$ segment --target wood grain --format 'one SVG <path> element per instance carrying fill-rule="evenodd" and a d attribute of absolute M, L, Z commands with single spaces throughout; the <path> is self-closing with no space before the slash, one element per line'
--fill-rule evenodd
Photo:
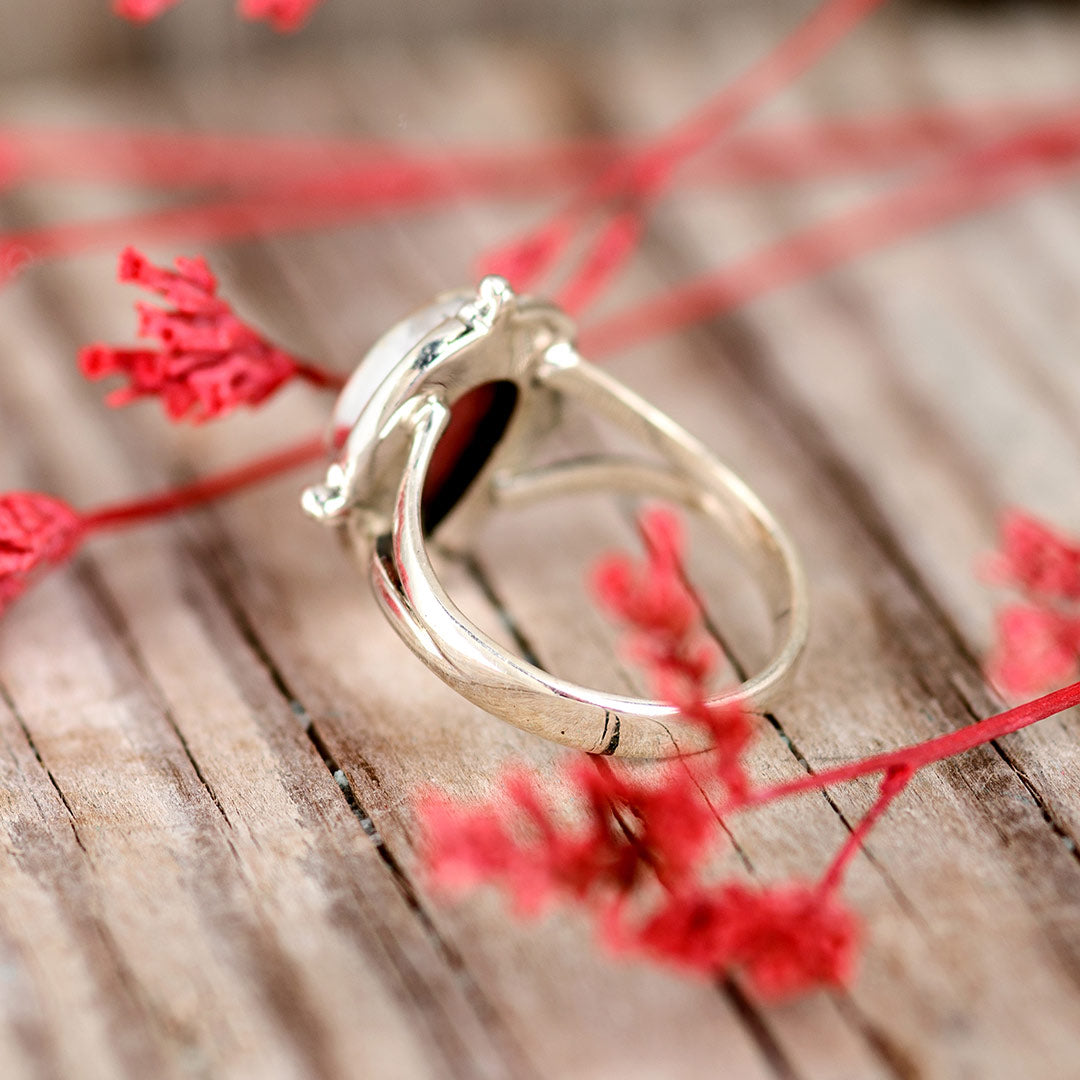
<path fill-rule="evenodd" d="M 852 989 L 767 1008 L 734 985 L 709 985 L 605 956 L 584 919 L 568 912 L 523 925 L 486 893 L 447 908 L 430 894 L 418 864 L 411 798 L 426 784 L 479 795 L 502 763 L 525 760 L 549 770 L 561 753 L 472 709 L 411 658 L 379 616 L 343 552 L 294 511 L 299 475 L 175 523 L 101 541 L 19 603 L 0 624 L 0 1063 L 4 1077 L 629 1077 L 822 1078 L 1080 1077 L 1080 728 L 1069 715 L 920 774 L 854 865 L 848 894 L 868 924 L 864 962 Z M 1075 499 L 1079 236 L 1075 181 L 760 301 L 734 316 L 612 360 L 612 370 L 708 442 L 750 481 L 793 532 L 806 556 L 814 589 L 814 637 L 796 696 L 761 726 L 752 766 L 762 778 L 786 777 L 951 729 L 997 707 L 979 674 L 993 598 L 972 573 L 1002 505 L 1020 501 L 1080 529 Z M 352 131 L 430 141 L 654 129 L 681 115 L 773 38 L 784 15 L 759 8 L 703 27 L 546 48 L 466 38 L 434 48 L 355 50 L 149 82 L 126 78 L 5 95 L 0 119 L 178 123 L 191 126 Z M 129 335 L 131 295 L 112 284 L 112 253 L 38 265 L 0 296 L 0 480 L 91 504 L 202 472 L 322 425 L 328 402 L 294 389 L 260 413 L 196 431 L 168 429 L 152 407 L 112 415 L 69 363 L 80 342 Z M 545 209 L 493 202 L 239 245 L 210 253 L 242 310 L 294 347 L 346 370 L 388 320 L 469 273 L 475 253 L 535 221 Z M 941 14 L 880 18 L 771 110 L 788 117 L 907 102 L 1076 94 L 1080 20 L 1047 12 L 972 22 Z M 614 689 L 635 685 L 580 584 L 596 552 L 633 541 L 627 505 L 597 500 L 514 514 L 486 529 L 475 561 L 446 563 L 449 588 L 485 628 L 529 648 L 547 667 Z M 607 303 L 624 303 L 888 186 L 888 177 L 680 196 L 659 212 L 645 252 Z M 817 871 L 874 795 L 866 784 L 755 813 L 735 826 L 731 865 L 764 879 Z M 754 662 L 759 628 L 723 561 L 698 550 L 693 567 L 738 662 Z M 134 192 L 54 189 L 13 193 L 0 207 L 5 223 L 112 212 L 139 203 Z M 581 424 L 573 439 L 607 437 Z"/>

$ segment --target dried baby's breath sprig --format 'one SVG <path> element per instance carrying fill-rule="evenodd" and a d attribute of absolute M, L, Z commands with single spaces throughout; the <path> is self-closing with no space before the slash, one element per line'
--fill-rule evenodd
<path fill-rule="evenodd" d="M 95 344 L 82 349 L 78 358 L 83 373 L 92 380 L 123 374 L 129 383 L 106 398 L 110 405 L 122 406 L 146 397 L 159 397 L 170 420 L 199 423 L 225 416 L 241 406 L 259 406 L 285 384 L 297 378 L 322 388 L 341 389 L 342 378 L 295 356 L 272 343 L 236 315 L 231 306 L 218 295 L 218 282 L 203 258 L 176 258 L 174 271 L 156 266 L 130 246 L 121 254 L 119 281 L 141 285 L 159 295 L 170 307 L 139 302 L 136 306 L 139 317 L 138 336 L 159 341 L 158 348 L 129 348 Z"/>

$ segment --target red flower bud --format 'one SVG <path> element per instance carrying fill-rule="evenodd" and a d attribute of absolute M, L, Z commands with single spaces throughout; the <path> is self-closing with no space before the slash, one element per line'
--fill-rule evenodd
<path fill-rule="evenodd" d="M 98 379 L 118 373 L 127 377 L 128 385 L 109 394 L 108 404 L 119 407 L 143 397 L 159 396 L 170 419 L 199 423 L 226 415 L 242 405 L 257 406 L 292 378 L 300 377 L 320 386 L 338 386 L 341 380 L 298 359 L 269 342 L 236 316 L 229 304 L 217 295 L 218 282 L 203 259 L 176 258 L 175 271 L 156 267 L 132 247 L 122 253 L 118 275 L 122 282 L 139 284 L 161 296 L 172 308 L 138 303 L 139 337 L 159 339 L 159 350 L 118 348 L 97 344 L 81 350 L 79 364 L 87 378 Z"/>
<path fill-rule="evenodd" d="M 858 924 L 849 910 L 833 897 L 800 883 L 756 889 L 736 882 L 714 888 L 669 896 L 660 907 L 638 930 L 615 929 L 615 942 L 626 948 L 640 948 L 660 960 L 685 969 L 707 974 L 742 969 L 759 995 L 771 999 L 786 997 L 820 985 L 845 985 L 853 972 L 858 936 Z"/>
<path fill-rule="evenodd" d="M 115 14 L 133 21 L 140 22 L 149 21 L 159 16 L 179 2 L 179 0 L 114 0 L 113 7 Z"/>
<path fill-rule="evenodd" d="M 50 497 L 34 493 L 14 492 L 0 497 L 0 613 L 24 591 L 32 574 L 41 566 L 63 562 L 75 551 L 82 533 L 82 522 L 78 514 L 64 503 Z"/>
<path fill-rule="evenodd" d="M 1073 675 L 1080 655 L 1080 618 L 1063 614 L 1050 608 L 1026 604 L 1006 606 L 996 617 L 998 640 L 988 664 L 990 678 L 1004 695 L 1015 698 L 1024 697 L 1063 683 Z"/>
<path fill-rule="evenodd" d="M 1080 600 L 1080 547 L 1034 517 L 1018 511 L 1011 511 L 1001 522 L 1001 551 L 986 562 L 986 575 L 996 582 L 1017 586 L 1033 594 L 1062 600 Z"/>
<path fill-rule="evenodd" d="M 270 22 L 274 29 L 283 33 L 299 30 L 322 0 L 239 0 L 239 11 L 246 18 L 254 20 L 264 20 Z"/>

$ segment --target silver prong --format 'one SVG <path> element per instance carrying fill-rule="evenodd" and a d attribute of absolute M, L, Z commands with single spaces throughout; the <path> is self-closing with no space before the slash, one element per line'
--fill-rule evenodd
<path fill-rule="evenodd" d="M 336 524 L 348 508 L 349 502 L 344 472 L 340 465 L 335 463 L 331 465 L 324 483 L 311 486 L 305 489 L 301 496 L 301 508 L 309 516 L 320 523 L 329 525 Z"/>
<path fill-rule="evenodd" d="M 481 302 L 497 308 L 514 299 L 515 294 L 507 279 L 499 275 L 492 274 L 484 277 L 479 284 L 477 289 L 478 297 Z"/>
<path fill-rule="evenodd" d="M 464 305 L 458 313 L 459 320 L 472 329 L 481 326 L 486 329 L 490 329 L 503 309 L 513 301 L 516 297 L 508 281 L 499 275 L 488 275 L 482 279 L 478 286 L 476 299 Z"/>

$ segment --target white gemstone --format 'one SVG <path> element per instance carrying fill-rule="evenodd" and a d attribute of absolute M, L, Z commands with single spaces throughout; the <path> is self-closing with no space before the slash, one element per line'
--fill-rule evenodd
<path fill-rule="evenodd" d="M 414 313 L 392 327 L 373 345 L 347 382 L 338 399 L 333 415 L 333 429 L 338 432 L 351 429 L 367 404 L 405 356 L 441 323 L 454 316 L 469 298 L 469 294 L 461 294 L 428 306 Z"/>

